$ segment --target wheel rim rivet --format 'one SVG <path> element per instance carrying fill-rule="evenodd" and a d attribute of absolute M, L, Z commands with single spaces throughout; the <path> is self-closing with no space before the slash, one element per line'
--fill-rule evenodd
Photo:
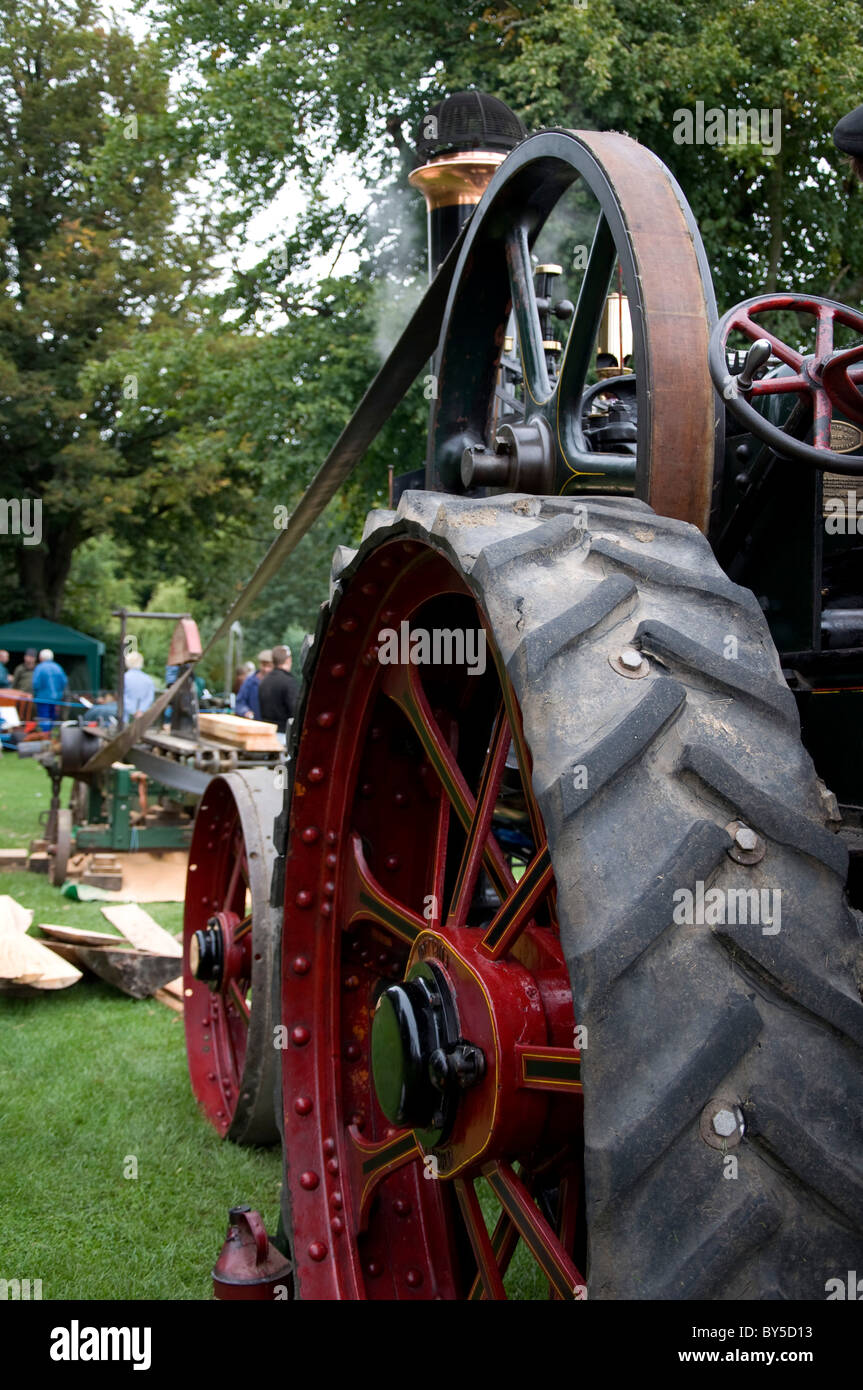
<path fill-rule="evenodd" d="M 746 826 L 740 826 L 736 832 L 735 837 L 735 842 L 739 849 L 748 852 L 754 851 L 757 845 L 758 838 L 756 833 L 750 828 Z"/>
<path fill-rule="evenodd" d="M 643 659 L 640 653 L 635 648 L 627 647 L 622 650 L 619 657 L 620 663 L 629 670 L 637 670 L 641 665 Z"/>

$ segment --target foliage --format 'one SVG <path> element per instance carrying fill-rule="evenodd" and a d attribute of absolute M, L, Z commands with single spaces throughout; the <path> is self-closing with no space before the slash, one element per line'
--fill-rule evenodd
<path fill-rule="evenodd" d="M 58 616 L 74 549 L 87 537 L 102 533 L 137 509 L 140 516 L 149 493 L 146 453 L 128 459 L 114 447 L 112 400 L 81 382 L 82 366 L 97 363 L 148 328 L 182 317 L 184 300 L 205 274 L 206 237 L 191 240 L 172 229 L 177 199 L 195 166 L 193 139 L 170 112 L 169 73 L 156 44 L 137 45 L 123 31 L 102 27 L 92 0 L 0 0 L 0 336 L 0 440 L 3 495 L 41 499 L 43 539 L 39 546 L 16 546 L 22 589 L 17 602 L 50 617 Z"/>
<path fill-rule="evenodd" d="M 729 0 L 722 6 L 700 0 L 681 6 L 653 0 L 610 0 L 600 7 L 563 0 L 526 0 L 489 6 L 447 2 L 430 7 L 418 0 L 369 0 L 332 4 L 303 0 L 215 8 L 205 0 L 161 0 L 167 39 L 196 59 L 208 103 L 230 121 L 229 164 L 236 180 L 264 191 L 292 170 L 302 174 L 341 150 L 359 154 L 374 185 L 387 167 L 403 177 L 408 160 L 404 124 L 414 127 L 432 99 L 461 86 L 483 87 L 511 103 L 531 129 L 552 125 L 624 130 L 656 151 L 674 172 L 696 211 L 722 305 L 763 288 L 789 285 L 858 300 L 863 292 L 863 220 L 859 190 L 830 138 L 834 122 L 859 101 L 863 85 L 863 16 L 856 0 L 839 0 L 827 7 L 817 0 Z M 698 102 L 728 109 L 751 108 L 781 111 L 781 149 L 773 157 L 756 144 L 686 145 L 674 143 L 675 113 Z M 291 102 L 277 99 L 290 83 L 295 96 Z"/>

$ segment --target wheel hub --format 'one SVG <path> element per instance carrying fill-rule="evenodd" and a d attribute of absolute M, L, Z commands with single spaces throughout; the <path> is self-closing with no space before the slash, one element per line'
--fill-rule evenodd
<path fill-rule="evenodd" d="M 404 981 L 385 990 L 378 1000 L 372 1028 L 371 1053 L 375 1089 L 381 1108 L 393 1124 L 413 1127 L 426 1148 L 443 1141 L 451 1130 L 459 1094 L 477 1084 L 485 1072 L 485 1059 L 481 1048 L 460 1038 L 455 1000 L 443 971 L 432 963 L 417 962 Z"/>
<path fill-rule="evenodd" d="M 217 987 L 221 982 L 224 964 L 224 938 L 218 918 L 214 917 L 209 919 L 205 928 L 195 931 L 190 941 L 189 954 L 189 962 L 192 975 L 197 979 Z"/>

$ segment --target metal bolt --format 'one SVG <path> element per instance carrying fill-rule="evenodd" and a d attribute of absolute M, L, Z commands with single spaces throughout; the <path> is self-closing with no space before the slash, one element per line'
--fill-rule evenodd
<path fill-rule="evenodd" d="M 737 830 L 734 837 L 736 845 L 742 850 L 748 852 L 754 851 L 757 845 L 757 834 L 750 828 L 746 826 L 740 826 Z"/>
<path fill-rule="evenodd" d="M 726 1138 L 735 1133 L 738 1127 L 737 1119 L 731 1110 L 727 1109 L 721 1109 L 715 1115 L 712 1122 L 714 1131 L 719 1135 Z"/>
<path fill-rule="evenodd" d="M 622 650 L 619 657 L 620 664 L 630 670 L 636 670 L 640 667 L 642 660 L 641 653 L 632 647 L 627 647 Z"/>

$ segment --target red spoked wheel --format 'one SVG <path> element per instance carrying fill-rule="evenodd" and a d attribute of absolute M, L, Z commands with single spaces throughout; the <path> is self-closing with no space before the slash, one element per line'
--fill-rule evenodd
<path fill-rule="evenodd" d="M 858 388 L 863 384 L 863 342 L 842 350 L 834 350 L 834 325 L 842 324 L 863 336 L 863 314 L 838 303 L 814 296 L 777 293 L 750 298 L 729 309 L 714 329 L 708 350 L 712 380 L 733 414 L 754 434 L 780 453 L 808 465 L 851 475 L 863 475 L 863 459 L 836 452 L 830 446 L 834 411 L 863 426 L 863 396 Z M 791 371 L 791 375 L 769 376 L 742 386 L 739 377 L 729 374 L 726 353 L 729 336 L 737 330 L 754 342 L 761 340 Z M 795 393 L 812 408 L 812 444 L 807 443 L 769 421 L 752 403 L 765 396 Z M 755 321 L 759 315 L 780 311 L 793 311 L 813 315 L 816 321 L 815 351 L 807 356 L 788 345 Z"/>
<path fill-rule="evenodd" d="M 318 637 L 297 749 L 286 872 L 281 1012 L 286 1035 L 282 1063 L 286 1179 L 284 1219 L 294 1254 L 296 1296 L 309 1299 L 500 1298 L 519 1241 L 529 1250 L 555 1298 L 585 1297 L 580 1057 L 556 916 L 554 878 L 517 704 L 476 596 L 446 555 L 401 533 L 366 554 Z M 411 633 L 431 634 L 425 665 L 404 660 Z"/>
<path fill-rule="evenodd" d="M 283 801 L 283 785 L 272 768 L 215 777 L 204 793 L 197 814 L 190 851 L 184 919 L 184 1020 L 190 1079 L 199 1108 L 221 1136 L 243 1144 L 269 1144 L 278 1138 L 275 1110 L 277 1059 L 273 1036 L 271 991 L 279 914 L 270 907 L 269 893 L 273 859 L 273 825 Z"/>

